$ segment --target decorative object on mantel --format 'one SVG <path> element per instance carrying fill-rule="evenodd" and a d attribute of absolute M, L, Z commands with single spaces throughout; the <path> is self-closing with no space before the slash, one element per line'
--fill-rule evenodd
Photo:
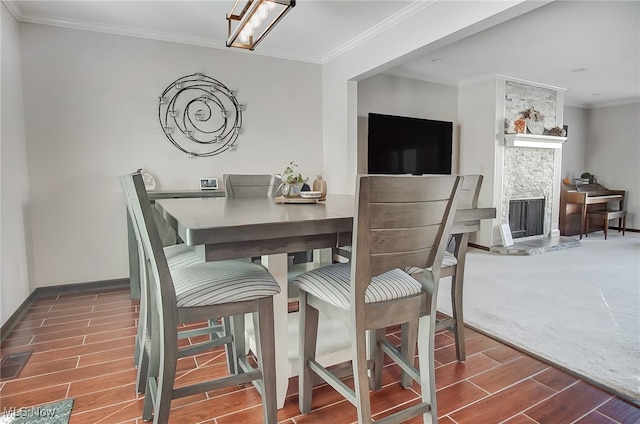
<path fill-rule="evenodd" d="M 526 132 L 526 122 L 524 118 L 520 117 L 514 121 L 514 129 L 516 133 L 518 133 L 522 134 Z"/>
<path fill-rule="evenodd" d="M 527 125 L 528 130 L 532 134 L 538 135 L 543 134 L 544 130 L 544 116 L 541 112 L 537 111 L 532 107 L 523 112 L 522 113 Z"/>
<path fill-rule="evenodd" d="M 281 176 L 281 184 L 278 189 L 285 198 L 292 198 L 299 197 L 303 186 L 308 180 L 303 177 L 301 173 L 295 169 L 299 166 L 292 160 L 287 167 L 286 167 Z"/>
<path fill-rule="evenodd" d="M 555 127 L 551 129 L 548 132 L 549 135 L 554 136 L 565 137 L 566 135 L 566 130 L 563 128 L 559 127 Z"/>
<path fill-rule="evenodd" d="M 226 46 L 254 50 L 258 44 L 273 28 L 296 3 L 296 0 L 248 0 L 242 1 L 236 0 L 231 10 L 226 17 L 228 24 L 228 37 L 226 42 Z M 235 10 L 240 4 L 241 10 L 239 14 L 235 14 Z"/>
<path fill-rule="evenodd" d="M 178 79 L 168 86 L 159 98 L 158 117 L 164 133 L 174 146 L 191 157 L 204 157 L 213 156 L 229 150 L 235 150 L 238 136 L 242 127 L 242 112 L 245 106 L 238 103 L 234 92 L 218 81 L 201 73 L 196 73 Z"/>

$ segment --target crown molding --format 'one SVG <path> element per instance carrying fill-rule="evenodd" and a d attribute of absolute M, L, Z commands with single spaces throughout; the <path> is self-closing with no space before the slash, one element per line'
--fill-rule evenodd
<path fill-rule="evenodd" d="M 4 4 L 12 15 L 13 15 L 16 20 L 21 21 L 22 14 L 22 10 L 17 3 L 18 2 L 12 1 L 2 0 L 2 4 Z"/>
<path fill-rule="evenodd" d="M 322 57 L 321 63 L 326 63 L 338 57 L 360 45 L 380 34 L 436 2 L 436 0 L 414 0 L 411 4 L 402 9 L 383 21 L 367 30 L 351 40 L 343 44 Z"/>

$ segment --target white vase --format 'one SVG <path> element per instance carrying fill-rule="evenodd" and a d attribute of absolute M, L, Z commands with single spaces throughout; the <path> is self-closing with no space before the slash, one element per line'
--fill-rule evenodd
<path fill-rule="evenodd" d="M 530 133 L 535 135 L 539 135 L 543 134 L 544 130 L 544 122 L 542 121 L 535 121 L 528 119 L 526 119 L 527 127 Z"/>

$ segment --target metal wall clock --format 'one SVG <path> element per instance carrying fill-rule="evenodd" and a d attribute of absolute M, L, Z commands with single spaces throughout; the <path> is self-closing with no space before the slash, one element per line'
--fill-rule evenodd
<path fill-rule="evenodd" d="M 196 73 L 178 79 L 168 86 L 159 98 L 158 116 L 163 132 L 173 145 L 191 157 L 204 157 L 213 156 L 229 150 L 235 150 L 237 139 L 242 127 L 242 112 L 245 106 L 238 103 L 234 92 L 218 81 L 201 73 Z"/>

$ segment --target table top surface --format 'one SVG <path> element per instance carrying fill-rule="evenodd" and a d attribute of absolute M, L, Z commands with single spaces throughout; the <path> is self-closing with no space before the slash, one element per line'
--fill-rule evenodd
<path fill-rule="evenodd" d="M 355 195 L 329 195 L 325 201 L 314 204 L 286 204 L 276 203 L 273 198 L 225 198 L 221 197 L 168 199 L 156 200 L 156 208 L 187 244 L 205 244 L 213 240 L 217 243 L 236 240 L 265 239 L 290 236 L 300 236 L 352 231 L 355 205 Z M 456 213 L 456 231 L 464 231 L 464 225 L 471 223 L 474 227 L 480 219 L 495 218 L 495 208 L 476 208 L 474 209 L 459 209 Z"/>

